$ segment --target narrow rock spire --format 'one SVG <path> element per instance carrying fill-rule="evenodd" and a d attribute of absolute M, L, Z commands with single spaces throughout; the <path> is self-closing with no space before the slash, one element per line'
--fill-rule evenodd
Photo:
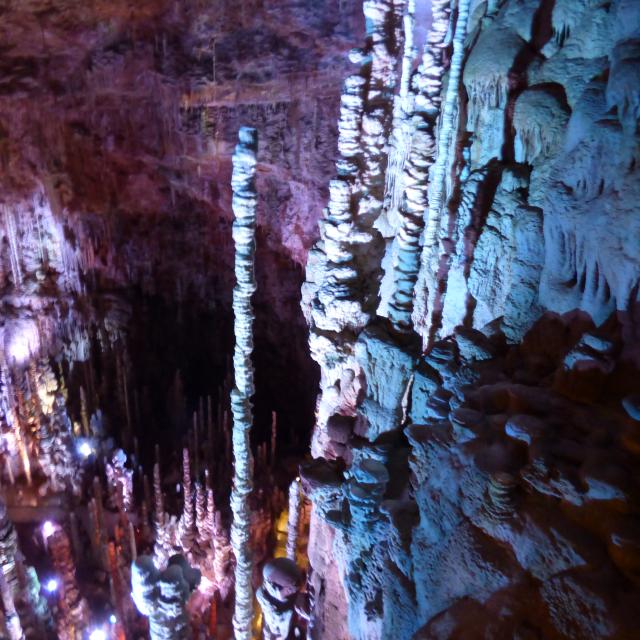
<path fill-rule="evenodd" d="M 426 327 L 419 327 L 424 342 L 428 341 L 433 318 L 435 297 L 437 285 L 438 237 L 443 209 L 446 203 L 445 196 L 445 179 L 447 170 L 450 164 L 450 149 L 455 129 L 455 117 L 458 109 L 461 75 L 465 52 L 465 43 L 469 14 L 470 0 L 458 0 L 457 16 L 453 41 L 453 50 L 446 93 L 441 110 L 442 114 L 439 129 L 436 159 L 430 175 L 429 199 L 421 258 L 422 272 L 426 278 L 426 286 L 417 289 L 423 297 L 426 293 L 428 297 Z"/>
<path fill-rule="evenodd" d="M 286 554 L 289 559 L 295 562 L 297 549 L 301 502 L 300 480 L 297 478 L 292 481 L 289 490 L 288 519 L 287 538 Z"/>
<path fill-rule="evenodd" d="M 250 431 L 253 419 L 251 398 L 254 394 L 254 373 L 251 357 L 253 349 L 253 326 L 254 314 L 250 299 L 256 288 L 254 266 L 257 193 L 255 183 L 257 144 L 257 130 L 243 126 L 239 132 L 239 140 L 233 156 L 232 188 L 233 192 L 232 206 L 234 211 L 233 236 L 235 247 L 235 267 L 236 283 L 233 292 L 235 346 L 233 359 L 235 378 L 235 384 L 231 394 L 231 405 L 233 416 L 232 436 L 234 460 L 234 475 L 231 496 L 233 519 L 231 529 L 231 544 L 236 559 L 235 576 L 235 607 L 233 619 L 234 634 L 235 640 L 250 640 L 253 614 L 252 562 L 249 544 L 250 526 L 250 513 L 248 500 L 252 487 L 253 464 L 250 443 Z"/>

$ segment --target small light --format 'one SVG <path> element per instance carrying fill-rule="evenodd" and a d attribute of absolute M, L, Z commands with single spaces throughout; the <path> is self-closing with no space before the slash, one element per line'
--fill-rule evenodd
<path fill-rule="evenodd" d="M 90 443 L 86 441 L 81 441 L 77 448 L 78 452 L 82 457 L 87 458 L 93 454 L 94 450 Z"/>
<path fill-rule="evenodd" d="M 50 593 L 53 593 L 57 591 L 59 584 L 58 585 L 58 580 L 54 578 L 51 578 L 46 581 L 45 585 L 45 590 Z"/>
<path fill-rule="evenodd" d="M 116 614 L 111 614 L 109 618 L 109 621 L 112 625 L 116 623 L 117 619 L 115 615 Z"/>
<path fill-rule="evenodd" d="M 56 525 L 50 521 L 45 521 L 42 526 L 42 535 L 46 541 L 50 536 L 54 534 L 56 529 Z"/>
<path fill-rule="evenodd" d="M 90 633 L 89 638 L 89 640 L 107 640 L 107 636 L 106 632 L 102 629 L 98 628 L 99 629 L 95 629 Z"/>

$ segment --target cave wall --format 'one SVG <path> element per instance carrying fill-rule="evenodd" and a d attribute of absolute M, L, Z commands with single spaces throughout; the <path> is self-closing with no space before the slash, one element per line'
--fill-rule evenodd
<path fill-rule="evenodd" d="M 302 297 L 313 356 L 322 369 L 312 450 L 315 460 L 302 468 L 303 483 L 314 504 L 309 549 L 315 607 L 313 638 L 631 638 L 636 633 L 630 603 L 640 595 L 638 459 L 640 220 L 637 213 L 639 134 L 638 88 L 640 9 L 633 1 L 506 0 L 460 2 L 434 2 L 425 43 L 444 41 L 444 55 L 405 52 L 390 28 L 404 14 L 404 41 L 424 22 L 423 3 L 364 2 L 368 30 L 362 54 L 343 91 L 339 129 L 339 157 L 319 240 L 310 254 Z M 371 125 L 382 102 L 378 63 L 386 54 L 395 60 L 396 91 L 386 145 L 371 144 L 381 129 Z M 409 309 L 410 327 L 398 321 L 398 309 Z M 415 202 L 423 202 L 422 216 L 411 214 Z M 412 89 L 401 95 L 410 69 Z M 429 93 L 440 80 L 439 100 Z"/>

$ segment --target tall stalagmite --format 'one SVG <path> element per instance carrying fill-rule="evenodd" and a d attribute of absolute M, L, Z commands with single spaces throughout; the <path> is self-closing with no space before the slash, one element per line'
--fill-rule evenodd
<path fill-rule="evenodd" d="M 257 194 L 255 183 L 258 138 L 256 129 L 243 126 L 239 132 L 239 141 L 234 152 L 232 181 L 233 195 L 232 205 L 234 213 L 233 236 L 235 247 L 235 266 L 236 284 L 233 291 L 234 329 L 235 337 L 234 362 L 235 385 L 230 396 L 233 416 L 233 432 L 234 474 L 231 498 L 233 517 L 231 529 L 231 543 L 236 560 L 235 577 L 235 609 L 233 619 L 235 640 L 250 640 L 253 614 L 252 562 L 249 543 L 250 523 L 249 495 L 252 489 L 253 465 L 250 443 L 250 431 L 253 419 L 251 398 L 254 394 L 254 373 L 251 357 L 253 349 L 253 326 L 254 314 L 250 299 L 256 288 L 254 267 Z"/>

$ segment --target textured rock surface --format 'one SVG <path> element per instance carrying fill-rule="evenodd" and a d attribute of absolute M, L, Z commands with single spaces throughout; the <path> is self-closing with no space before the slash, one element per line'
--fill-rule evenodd
<path fill-rule="evenodd" d="M 640 7 L 631 2 L 506 0 L 453 4 L 444 50 L 418 54 L 410 92 L 404 76 L 398 90 L 401 99 L 393 124 L 385 206 L 375 225 L 387 242 L 376 318 L 365 319 L 347 336 L 315 331 L 311 313 L 311 350 L 323 370 L 313 451 L 317 461 L 302 468 L 302 481 L 314 504 L 309 553 L 314 591 L 318 638 L 632 638 L 636 628 L 626 604 L 639 596 L 638 549 L 638 414 L 640 241 L 637 210 L 639 131 L 637 62 Z M 461 80 L 452 68 L 453 36 L 466 26 Z M 323 290 L 322 262 L 312 252 L 307 267 L 307 282 Z M 325 306 L 346 310 L 360 298 L 346 295 L 324 300 Z M 441 5 L 434 2 L 430 40 L 436 46 Z M 422 97 L 425 67 L 439 95 Z M 447 94 L 451 99 L 450 121 L 436 110 Z M 411 25 L 417 6 L 408 2 L 406 24 Z M 360 286 L 362 291 L 372 284 L 361 274 Z M 354 201 L 363 196 L 357 183 Z"/>

